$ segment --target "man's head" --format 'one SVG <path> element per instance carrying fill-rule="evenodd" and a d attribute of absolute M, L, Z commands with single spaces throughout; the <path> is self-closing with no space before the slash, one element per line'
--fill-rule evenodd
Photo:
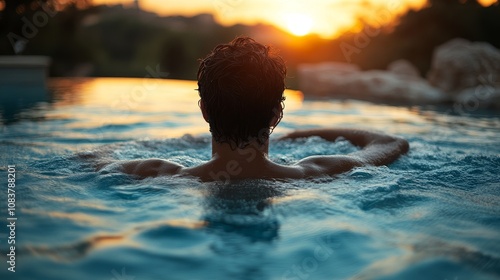
<path fill-rule="evenodd" d="M 243 147 L 248 145 L 250 141 L 255 140 L 261 145 L 267 141 L 272 130 L 278 123 L 282 116 L 282 110 L 283 92 L 285 88 L 284 80 L 286 73 L 286 67 L 282 58 L 272 53 L 269 47 L 262 45 L 247 37 L 239 37 L 227 44 L 218 45 L 210 54 L 201 61 L 198 73 L 198 84 L 201 101 L 201 107 L 204 117 L 210 126 L 210 130 L 215 141 L 219 143 L 228 143 L 232 146 Z"/>

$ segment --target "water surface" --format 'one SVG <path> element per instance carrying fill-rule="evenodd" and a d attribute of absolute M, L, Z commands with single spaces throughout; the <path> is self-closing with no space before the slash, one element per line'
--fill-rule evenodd
<path fill-rule="evenodd" d="M 202 119 L 197 106 L 196 83 L 187 81 L 135 79 L 56 79 L 51 81 L 51 91 L 45 102 L 18 111 L 13 118 L 3 119 L 0 147 L 1 174 L 6 174 L 6 164 L 15 164 L 17 171 L 17 261 L 15 274 L 7 271 L 5 253 L 0 274 L 1 279 L 366 279 L 500 279 L 500 178 L 498 174 L 500 165 L 500 116 L 496 112 L 476 111 L 459 114 L 447 108 L 395 107 L 356 101 L 304 100 L 299 92 L 287 91 L 285 117 L 272 136 L 270 153 L 273 160 L 283 164 L 291 164 L 309 155 L 349 153 L 357 149 L 346 141 L 328 142 L 318 138 L 278 142 L 276 137 L 294 129 L 322 127 L 349 127 L 374 129 L 400 135 L 410 140 L 411 152 L 389 166 L 359 168 L 340 176 L 285 182 L 256 180 L 227 185 L 216 183 L 201 183 L 193 179 L 164 177 L 139 181 L 127 175 L 103 171 L 97 173 L 89 162 L 79 158 L 77 154 L 100 150 L 99 156 L 120 159 L 160 157 L 188 166 L 196 165 L 210 158 L 210 141 L 207 125 Z M 6 231 L 2 229 L 2 252 L 6 251 Z M 1 208 L 2 217 L 6 217 L 6 207 Z M 6 192 L 2 192 L 2 201 L 6 201 Z"/>

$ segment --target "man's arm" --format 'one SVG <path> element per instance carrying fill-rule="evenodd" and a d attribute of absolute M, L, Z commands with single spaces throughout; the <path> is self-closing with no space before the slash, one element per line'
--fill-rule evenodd
<path fill-rule="evenodd" d="M 149 177 L 153 177 L 167 175 L 174 175 L 179 173 L 184 166 L 161 159 L 131 160 L 116 160 L 112 158 L 113 151 L 116 149 L 116 145 L 106 145 L 97 150 L 81 152 L 76 154 L 77 158 L 88 162 L 98 171 L 105 169 L 112 171 L 117 171 L 138 176 L 142 178 Z"/>
<path fill-rule="evenodd" d="M 305 138 L 303 137 L 317 136 L 329 141 L 334 141 L 340 137 L 344 138 L 354 145 L 362 148 L 362 150 L 343 156 L 331 155 L 333 156 L 314 156 L 306 158 L 298 162 L 298 165 L 303 167 L 306 176 L 315 176 L 323 174 L 330 174 L 330 175 L 342 173 L 350 170 L 355 167 L 367 165 L 385 165 L 390 163 L 397 159 L 400 155 L 405 154 L 409 149 L 409 145 L 407 141 L 399 137 L 369 131 L 349 129 L 318 129 L 314 130 L 304 130 L 291 133 L 279 139 L 281 140 L 286 139 Z"/>
<path fill-rule="evenodd" d="M 119 171 L 125 173 L 138 176 L 142 178 L 150 177 L 154 177 L 168 175 L 174 175 L 179 173 L 183 166 L 175 163 L 160 159 L 148 159 L 146 160 L 137 160 L 117 161 L 105 163 L 98 167 L 98 170 L 108 167 Z"/>
<path fill-rule="evenodd" d="M 153 177 L 165 175 L 173 175 L 178 173 L 183 166 L 165 160 L 159 159 L 148 159 L 146 160 L 132 160 L 121 163 L 121 168 L 124 173 L 136 175 L 142 177 Z"/>

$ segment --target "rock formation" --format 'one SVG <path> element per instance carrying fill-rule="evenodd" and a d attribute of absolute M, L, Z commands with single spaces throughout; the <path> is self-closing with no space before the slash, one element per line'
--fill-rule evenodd
<path fill-rule="evenodd" d="M 362 71 L 356 66 L 351 64 L 332 62 L 328 62 L 317 64 L 303 64 L 298 66 L 299 86 L 305 95 L 324 96 L 357 99 L 386 103 L 423 104 L 449 102 L 462 103 L 470 108 L 489 107 L 500 108 L 500 51 L 487 43 L 477 42 L 472 43 L 463 39 L 454 39 L 436 48 L 432 60 L 432 65 L 426 79 L 420 77 L 418 70 L 409 62 L 405 60 L 397 60 L 390 64 L 387 71 L 376 70 Z"/>
<path fill-rule="evenodd" d="M 438 103 L 443 102 L 445 97 L 443 93 L 437 89 L 429 85 L 427 81 L 419 77 L 413 66 L 408 62 L 399 62 L 399 64 L 393 65 L 392 71 L 382 71 L 378 70 L 362 71 L 358 68 L 350 64 L 336 63 L 324 63 L 317 65 L 300 65 L 298 69 L 300 80 L 300 88 L 306 95 L 323 96 L 328 96 L 345 99 L 357 99 L 378 102 L 404 104 Z"/>
<path fill-rule="evenodd" d="M 428 74 L 428 79 L 431 84 L 447 93 L 455 95 L 466 89 L 483 85 L 488 86 L 486 83 L 493 81 L 500 81 L 500 51 L 488 43 L 480 42 L 472 42 L 462 39 L 453 39 L 435 49 L 432 60 L 431 68 Z"/>

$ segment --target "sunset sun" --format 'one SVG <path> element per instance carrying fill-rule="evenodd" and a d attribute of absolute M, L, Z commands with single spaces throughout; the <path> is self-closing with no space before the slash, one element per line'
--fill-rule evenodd
<path fill-rule="evenodd" d="M 309 33 L 310 33 L 313 23 L 313 21 L 311 17 L 303 14 L 290 14 L 285 17 L 287 30 L 297 36 L 303 36 Z"/>

